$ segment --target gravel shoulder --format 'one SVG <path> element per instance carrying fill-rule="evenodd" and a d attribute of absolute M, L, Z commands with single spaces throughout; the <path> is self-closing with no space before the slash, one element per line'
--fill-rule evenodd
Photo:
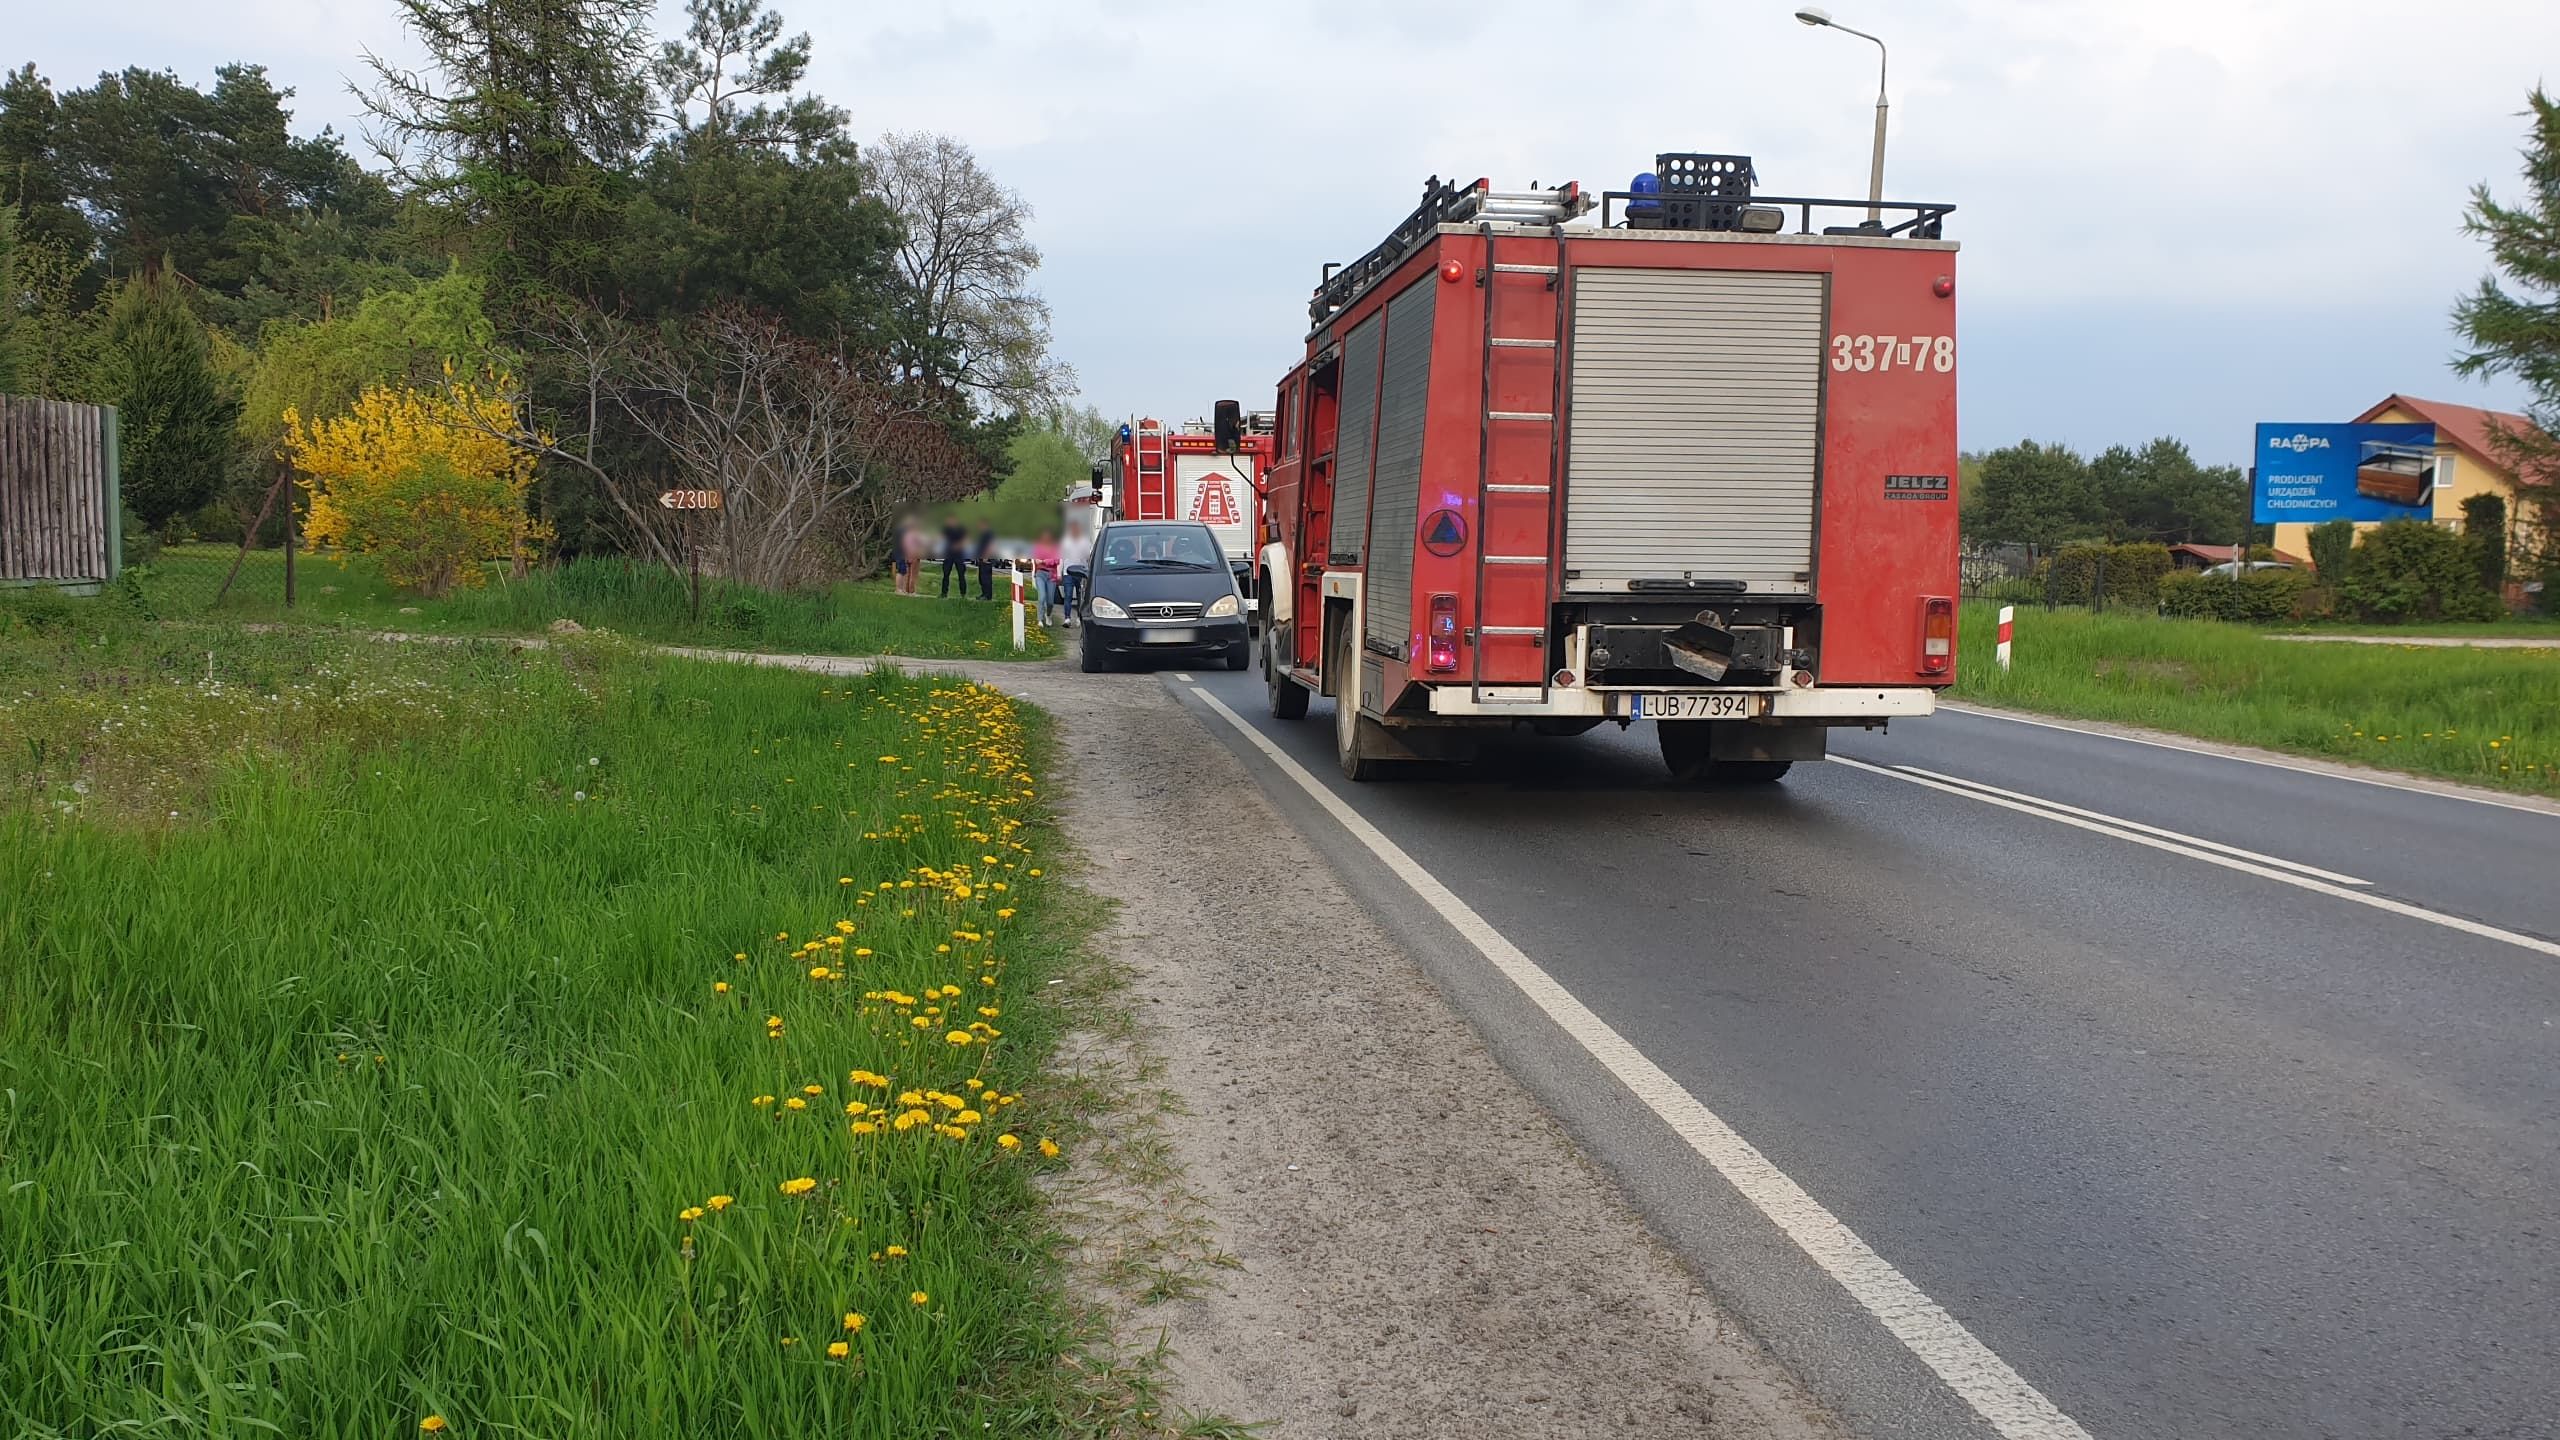
<path fill-rule="evenodd" d="M 1126 1328 L 1165 1335 L 1179 1406 L 1270 1426 L 1273 1437 L 1820 1436 L 1839 1433 L 1760 1345 L 1736 1326 L 1489 1052 L 1409 957 L 1389 942 L 1303 838 L 1270 809 L 1242 766 L 1151 675 L 1083 676 L 1062 665 L 965 667 L 1046 709 L 1060 720 L 1065 811 L 1091 887 L 1118 903 L 1104 952 L 1132 971 L 1143 1044 L 1181 1106 L 1159 1122 L 1226 1264 L 1202 1268 L 1186 1295 L 1131 1310 Z"/>

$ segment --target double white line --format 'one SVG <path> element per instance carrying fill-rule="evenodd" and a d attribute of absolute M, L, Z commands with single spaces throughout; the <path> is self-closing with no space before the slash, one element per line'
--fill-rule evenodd
<path fill-rule="evenodd" d="M 1835 755 L 1831 763 L 2091 832 L 2549 956 L 2560 959 L 2560 943 L 2371 893 L 2368 881 L 2292 861 L 1913 766 L 1888 767 Z"/>

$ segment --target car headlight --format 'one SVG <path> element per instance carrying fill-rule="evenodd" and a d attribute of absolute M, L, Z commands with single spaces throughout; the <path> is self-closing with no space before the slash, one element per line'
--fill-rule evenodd
<path fill-rule="evenodd" d="M 1210 603 L 1203 616 L 1211 619 L 1237 616 L 1240 607 L 1237 597 L 1231 594 Z"/>
<path fill-rule="evenodd" d="M 1112 600 L 1096 596 L 1091 603 L 1091 609 L 1094 616 L 1105 619 L 1124 620 L 1128 618 L 1127 612 Z"/>

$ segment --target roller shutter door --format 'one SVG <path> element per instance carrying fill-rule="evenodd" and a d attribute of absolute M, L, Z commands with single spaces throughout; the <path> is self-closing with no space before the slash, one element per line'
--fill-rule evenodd
<path fill-rule="evenodd" d="M 1754 593 L 1807 594 L 1813 558 L 1826 279 L 1819 274 L 1586 268 L 1575 272 L 1567 483 L 1565 588 L 1573 593 L 1624 592 L 1638 581 L 1742 581 Z"/>
<path fill-rule="evenodd" d="M 1387 305 L 1371 532 L 1373 539 L 1364 589 L 1365 630 L 1369 639 L 1399 648 L 1411 638 L 1413 562 L 1435 299 L 1439 286 L 1433 276 L 1411 286 Z"/>
<path fill-rule="evenodd" d="M 1349 333 L 1339 370 L 1339 413 L 1334 470 L 1334 518 L 1329 542 L 1331 563 L 1357 566 L 1364 556 L 1368 524 L 1373 433 L 1376 414 L 1380 338 L 1384 311 L 1380 310 Z"/>

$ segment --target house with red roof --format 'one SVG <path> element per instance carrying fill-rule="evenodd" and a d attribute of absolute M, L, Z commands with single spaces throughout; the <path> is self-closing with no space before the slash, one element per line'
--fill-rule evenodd
<path fill-rule="evenodd" d="M 2392 394 L 2354 418 L 2354 424 L 2375 422 L 2432 424 L 2437 430 L 2437 450 L 2431 516 L 2436 524 L 2458 530 L 2462 523 L 2462 501 L 2476 494 L 2495 493 L 2506 498 L 2510 533 L 2531 519 L 2521 498 L 2516 475 L 2494 439 L 2498 429 L 2532 432 L 2532 422 L 2523 415 Z M 2275 548 L 2290 555 L 2310 554 L 2307 524 L 2286 523 L 2275 526 Z"/>

